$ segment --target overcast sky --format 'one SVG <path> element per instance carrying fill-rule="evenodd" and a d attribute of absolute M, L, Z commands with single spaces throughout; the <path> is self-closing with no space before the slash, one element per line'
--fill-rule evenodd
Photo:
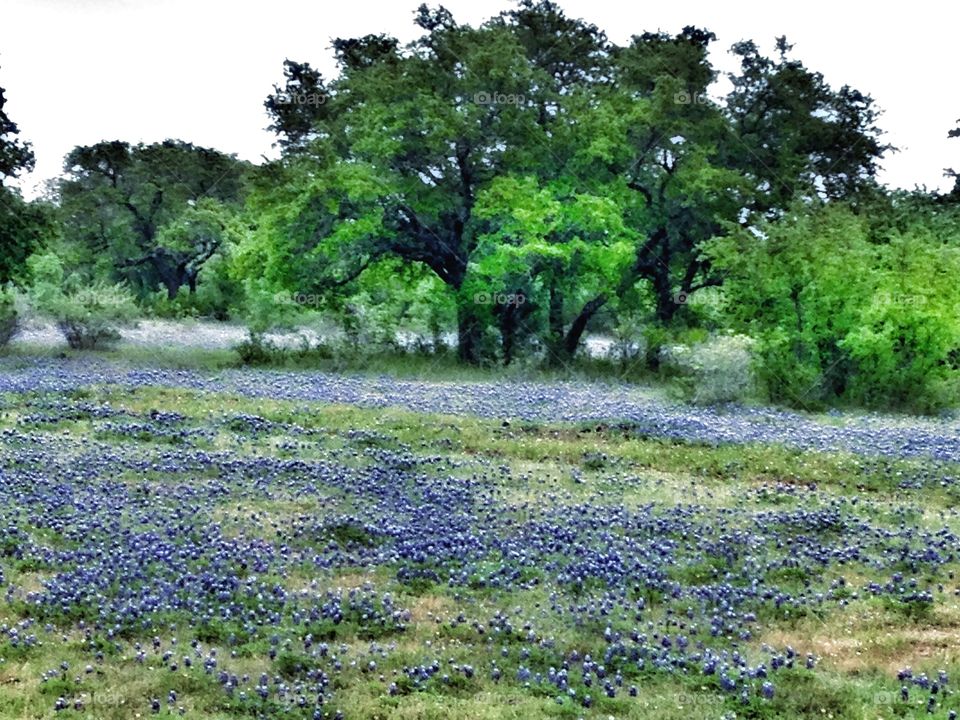
<path fill-rule="evenodd" d="M 35 148 L 38 167 L 22 184 L 29 195 L 61 170 L 63 156 L 76 145 L 116 139 L 148 143 L 174 137 L 227 152 L 252 161 L 275 156 L 262 103 L 274 84 L 281 83 L 284 58 L 310 62 L 328 77 L 334 74 L 330 39 L 384 32 L 407 42 L 419 33 L 412 21 L 419 0 L 63 0 L 0 0 L 0 86 L 7 88 L 7 112 Z M 785 34 L 795 46 L 794 55 L 836 87 L 847 83 L 873 96 L 884 111 L 879 123 L 887 132 L 885 140 L 902 149 L 885 160 L 881 180 L 893 187 L 949 188 L 942 169 L 960 166 L 960 139 L 947 141 L 947 133 L 960 116 L 960 98 L 955 81 L 959 4 L 929 0 L 890 3 L 807 0 L 789 3 L 688 0 L 561 0 L 566 13 L 598 24 L 614 42 L 625 43 L 631 35 L 660 29 L 674 34 L 688 23 L 709 29 L 719 36 L 711 59 L 720 70 L 735 69 L 727 48 L 739 39 L 754 39 L 769 53 L 775 36 Z M 458 22 L 476 24 L 513 4 L 509 0 L 445 0 Z"/>

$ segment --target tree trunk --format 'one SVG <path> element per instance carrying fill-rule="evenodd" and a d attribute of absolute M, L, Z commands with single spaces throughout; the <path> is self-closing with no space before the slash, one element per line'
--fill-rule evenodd
<path fill-rule="evenodd" d="M 151 264 L 167 291 L 168 299 L 173 301 L 183 283 L 183 279 L 181 273 L 171 266 L 162 255 L 154 254 L 151 258 Z"/>
<path fill-rule="evenodd" d="M 167 291 L 168 300 L 173 300 L 175 299 L 180 287 L 180 283 L 174 278 L 168 276 L 164 276 L 162 281 Z"/>
<path fill-rule="evenodd" d="M 511 305 L 503 309 L 500 318 L 501 348 L 504 366 L 508 366 L 512 362 L 517 323 L 516 313 Z"/>
<path fill-rule="evenodd" d="M 658 321 L 664 324 L 669 323 L 672 319 L 678 307 L 672 291 L 670 280 L 669 271 L 665 268 L 659 268 L 654 277 L 653 281 L 656 303 L 656 316 Z"/>
<path fill-rule="evenodd" d="M 564 351 L 567 357 L 573 356 L 589 321 L 603 305 L 607 302 L 606 294 L 602 294 L 586 303 L 579 314 L 574 320 L 564 340 Z"/>
<path fill-rule="evenodd" d="M 480 359 L 479 354 L 479 335 L 480 325 L 473 308 L 468 304 L 462 301 L 458 305 L 458 356 L 461 361 L 471 364 L 478 364 Z"/>
<path fill-rule="evenodd" d="M 549 335 L 547 343 L 547 364 L 553 366 L 557 366 L 565 362 L 564 347 L 563 302 L 563 296 L 554 279 L 551 279 L 549 290 L 548 323 L 549 327 Z"/>
<path fill-rule="evenodd" d="M 505 366 L 510 364 L 513 360 L 517 339 L 525 321 L 534 310 L 535 306 L 527 300 L 525 294 L 519 288 L 510 293 L 516 301 L 495 307 L 494 313 L 498 315 L 501 338 L 501 347 L 503 362 Z"/>

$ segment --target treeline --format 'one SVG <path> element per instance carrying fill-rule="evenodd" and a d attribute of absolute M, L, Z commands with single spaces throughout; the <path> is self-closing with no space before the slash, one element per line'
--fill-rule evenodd
<path fill-rule="evenodd" d="M 267 329 L 314 312 L 339 325 L 352 343 L 392 343 L 401 329 L 425 339 L 426 352 L 455 352 L 463 363 L 572 362 L 589 332 L 616 335 L 624 357 L 650 370 L 686 373 L 695 385 L 741 375 L 735 365 L 749 362 L 761 391 L 776 401 L 808 407 L 841 399 L 867 405 L 930 409 L 955 403 L 960 358 L 958 189 L 949 194 L 886 191 L 875 180 L 880 161 L 893 149 L 884 142 L 873 98 L 849 86 L 835 88 L 796 58 L 784 37 L 768 57 L 750 40 L 729 49 L 740 61 L 725 98 L 708 95 L 718 74 L 707 57 L 715 35 L 691 26 L 676 34 L 644 33 L 619 46 L 592 24 L 567 17 L 555 3 L 526 0 L 477 27 L 459 24 L 446 10 L 421 7 L 414 16 L 422 37 L 406 46 L 383 34 L 333 41 L 339 73 L 327 79 L 307 63 L 286 61 L 283 82 L 264 103 L 282 158 L 258 167 L 179 140 L 141 146 L 115 141 L 74 149 L 49 199 L 28 204 L 4 187 L 0 279 L 27 288 L 36 305 L 63 323 L 130 314 L 131 301 L 151 312 L 244 320 L 257 344 Z M 16 127 L 3 115 L 3 175 L 30 168 L 31 149 L 16 141 Z M 738 389 L 694 394 L 718 400 L 741 394 Z"/>

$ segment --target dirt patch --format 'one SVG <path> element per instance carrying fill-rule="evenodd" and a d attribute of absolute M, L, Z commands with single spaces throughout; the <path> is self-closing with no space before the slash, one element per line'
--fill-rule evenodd
<path fill-rule="evenodd" d="M 905 667 L 935 669 L 960 662 L 960 623 L 957 616 L 957 608 L 952 607 L 931 622 L 917 625 L 904 625 L 903 621 L 880 612 L 866 613 L 843 623 L 829 622 L 787 630 L 774 630 L 763 635 L 762 641 L 777 648 L 793 647 L 801 655 L 812 653 L 819 657 L 821 666 L 840 672 L 854 675 L 866 672 L 880 672 L 891 677 Z"/>
<path fill-rule="evenodd" d="M 445 617 L 450 614 L 454 607 L 453 602 L 448 598 L 442 596 L 432 595 L 425 595 L 418 598 L 409 608 L 411 615 L 411 620 L 416 624 L 426 623 L 433 624 L 437 616 Z"/>

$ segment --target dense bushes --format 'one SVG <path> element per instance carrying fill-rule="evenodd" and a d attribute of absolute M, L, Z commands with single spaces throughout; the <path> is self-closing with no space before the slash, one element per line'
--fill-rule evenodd
<path fill-rule="evenodd" d="M 118 327 L 130 322 L 139 314 L 133 296 L 122 284 L 110 284 L 102 280 L 86 282 L 77 274 L 66 275 L 60 260 L 54 253 L 30 257 L 28 267 L 31 275 L 30 298 L 37 311 L 53 320 L 63 333 L 70 347 L 74 349 L 99 349 L 120 338 Z"/>
<path fill-rule="evenodd" d="M 10 288 L 4 288 L 0 287 L 0 349 L 6 346 L 15 335 L 18 329 L 19 319 L 15 301 L 14 291 Z"/>
<path fill-rule="evenodd" d="M 195 289 L 191 291 L 187 286 L 181 287 L 174 297 L 170 298 L 167 290 L 161 286 L 152 294 L 145 296 L 142 303 L 145 311 L 157 317 L 173 319 L 194 318 L 208 318 L 220 321 L 224 321 L 242 313 L 244 300 L 242 283 L 230 275 L 229 248 L 223 248 L 207 260 L 198 276 Z"/>
<path fill-rule="evenodd" d="M 943 242 L 930 227 L 913 227 L 906 233 L 894 232 L 880 248 L 878 265 L 874 269 L 873 295 L 858 313 L 856 326 L 838 343 L 851 359 L 851 374 L 848 396 L 855 402 L 870 406 L 908 406 L 923 410 L 931 410 L 957 400 L 951 389 L 956 379 L 960 354 L 960 319 L 956 310 L 960 305 L 960 247 L 954 242 Z"/>
<path fill-rule="evenodd" d="M 893 407 L 929 411 L 957 401 L 949 389 L 955 381 L 960 343 L 960 321 L 955 310 L 960 304 L 960 244 L 952 225 L 932 224 L 919 215 L 905 228 L 878 232 L 841 204 L 799 209 L 776 222 L 763 223 L 756 232 L 742 231 L 713 243 L 710 249 L 714 262 L 728 274 L 724 286 L 729 302 L 729 325 L 757 339 L 758 375 L 770 399 L 801 407 L 813 408 L 843 400 L 873 407 Z"/>

